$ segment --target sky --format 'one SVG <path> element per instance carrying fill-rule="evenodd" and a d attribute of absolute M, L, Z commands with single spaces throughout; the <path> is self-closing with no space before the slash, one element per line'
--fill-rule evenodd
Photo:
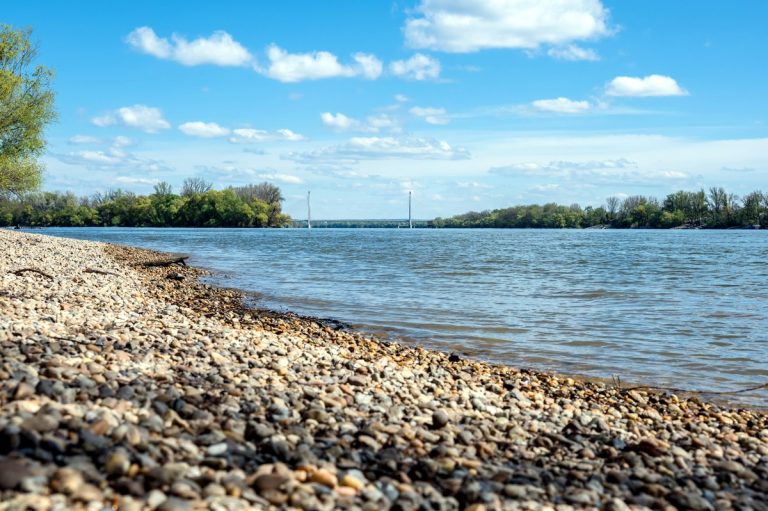
<path fill-rule="evenodd" d="M 150 194 L 155 183 L 167 180 L 177 191 L 186 177 L 203 177 L 219 188 L 268 181 L 279 185 L 285 197 L 284 210 L 298 220 L 306 217 L 306 193 L 311 190 L 313 219 L 404 218 L 412 191 L 414 217 L 426 219 L 520 204 L 552 202 L 600 206 L 608 196 L 649 195 L 661 198 L 673 191 L 723 186 L 737 195 L 768 188 L 768 44 L 765 37 L 768 2 L 755 0 L 685 2 L 594 0 L 477 0 L 214 2 L 190 1 L 42 1 L 4 2 L 0 22 L 31 29 L 39 51 L 38 62 L 54 69 L 58 121 L 49 128 L 44 189 L 88 194 L 118 188 Z"/>

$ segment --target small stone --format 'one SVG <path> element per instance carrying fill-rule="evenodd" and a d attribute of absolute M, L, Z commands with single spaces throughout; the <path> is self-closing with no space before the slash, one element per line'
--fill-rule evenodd
<path fill-rule="evenodd" d="M 1 461 L 0 462 L 0 490 L 12 490 L 16 488 L 22 480 L 30 474 L 29 470 L 25 464 L 18 460 L 12 459 L 6 459 Z"/>
<path fill-rule="evenodd" d="M 207 452 L 209 456 L 217 457 L 215 456 L 221 456 L 227 452 L 228 447 L 226 442 L 222 442 L 215 444 L 211 445 L 207 448 Z"/>
<path fill-rule="evenodd" d="M 82 474 L 78 470 L 67 467 L 58 469 L 54 474 L 50 482 L 51 489 L 57 492 L 71 495 L 77 492 L 85 482 Z"/>
<path fill-rule="evenodd" d="M 108 455 L 105 464 L 105 470 L 109 475 L 118 477 L 127 474 L 130 467 L 130 460 L 126 452 L 121 449 L 118 449 Z"/>
<path fill-rule="evenodd" d="M 320 484 L 329 488 L 335 488 L 338 484 L 337 476 L 324 469 L 320 469 L 311 474 L 310 481 L 316 483 Z"/>
<path fill-rule="evenodd" d="M 362 481 L 350 474 L 345 474 L 342 478 L 339 484 L 344 487 L 349 487 L 359 491 L 365 486 L 365 482 Z"/>
<path fill-rule="evenodd" d="M 444 410 L 438 410 L 433 413 L 432 418 L 432 427 L 435 429 L 440 429 L 444 427 L 449 423 L 450 419 L 448 415 Z"/>
<path fill-rule="evenodd" d="M 194 483 L 185 480 L 181 480 L 173 483 L 170 488 L 170 493 L 176 496 L 181 497 L 187 499 L 195 499 L 199 497 L 199 489 L 195 487 Z"/>
<path fill-rule="evenodd" d="M 367 378 L 361 375 L 354 375 L 349 377 L 347 381 L 350 385 L 359 386 L 365 386 L 367 383 Z"/>
<path fill-rule="evenodd" d="M 72 497 L 78 500 L 85 502 L 94 502 L 101 501 L 103 498 L 101 491 L 95 486 L 91 484 L 83 484 L 80 488 Z"/>
<path fill-rule="evenodd" d="M 191 505 L 188 501 L 178 498 L 174 497 L 170 497 L 166 500 L 156 508 L 159 511 L 188 511 L 192 509 Z"/>
<path fill-rule="evenodd" d="M 253 486 L 259 493 L 263 493 L 268 490 L 276 490 L 290 479 L 287 475 L 272 473 L 270 474 L 265 474 L 258 477 L 254 480 Z"/>
<path fill-rule="evenodd" d="M 161 504 L 167 500 L 167 496 L 161 491 L 156 489 L 152 489 L 147 496 L 147 506 L 153 510 L 158 508 Z"/>
<path fill-rule="evenodd" d="M 227 495 L 226 488 L 219 484 L 215 483 L 209 483 L 203 490 L 203 497 L 222 497 Z"/>
<path fill-rule="evenodd" d="M 629 506 L 623 501 L 619 499 L 615 498 L 607 502 L 603 507 L 603 511 L 630 511 Z"/>
<path fill-rule="evenodd" d="M 14 393 L 14 400 L 22 400 L 32 396 L 35 394 L 35 388 L 25 382 L 21 382 L 17 387 Z"/>

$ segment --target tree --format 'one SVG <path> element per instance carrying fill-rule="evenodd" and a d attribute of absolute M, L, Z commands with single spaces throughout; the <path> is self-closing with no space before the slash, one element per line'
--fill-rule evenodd
<path fill-rule="evenodd" d="M 173 192 L 172 186 L 168 182 L 163 181 L 154 185 L 153 191 L 153 195 L 160 197 L 170 196 Z"/>
<path fill-rule="evenodd" d="M 44 128 L 56 118 L 53 106 L 54 94 L 50 88 L 53 72 L 49 69 L 40 65 L 31 67 L 38 50 L 30 41 L 31 30 L 17 30 L 8 25 L 1 25 L 0 30 L 0 194 L 19 194 L 39 187 L 42 176 L 42 165 L 36 160 L 45 149 Z"/>
<path fill-rule="evenodd" d="M 212 184 L 204 179 L 199 177 L 189 178 L 185 179 L 182 185 L 181 195 L 186 197 L 195 194 L 202 194 L 207 192 L 212 189 Z"/>
<path fill-rule="evenodd" d="M 615 196 L 611 196 L 606 199 L 606 206 L 605 208 L 607 212 L 609 221 L 612 222 L 615 218 L 620 206 L 620 202 L 621 202 L 619 198 Z"/>

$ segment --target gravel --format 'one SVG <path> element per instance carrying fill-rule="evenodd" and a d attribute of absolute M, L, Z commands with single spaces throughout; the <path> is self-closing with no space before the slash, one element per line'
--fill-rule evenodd
<path fill-rule="evenodd" d="M 768 509 L 768 421 L 763 411 L 726 408 L 694 398 L 617 388 L 606 384 L 479 362 L 411 346 L 384 342 L 315 319 L 247 308 L 240 293 L 199 284 L 200 269 L 185 267 L 143 268 L 139 263 L 168 256 L 133 248 L 0 230 L 0 510 L 22 509 L 219 510 L 262 509 L 446 510 L 693 509 Z M 52 277 L 33 272 L 10 273 L 23 268 L 36 268 Z M 111 274 L 83 272 L 92 267 Z"/>

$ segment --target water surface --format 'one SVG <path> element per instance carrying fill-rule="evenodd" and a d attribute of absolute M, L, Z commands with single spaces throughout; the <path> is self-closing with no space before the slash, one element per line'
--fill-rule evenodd
<path fill-rule="evenodd" d="M 38 231 L 47 234 L 120 243 L 189 254 L 191 263 L 219 271 L 211 283 L 253 292 L 257 306 L 341 320 L 363 329 L 450 351 L 459 351 L 496 362 L 601 378 L 618 375 L 623 381 L 721 391 L 768 383 L 768 231 L 533 230 L 313 229 L 258 230 L 212 229 L 51 228 Z M 768 406 L 768 390 L 728 398 L 753 405 Z"/>

